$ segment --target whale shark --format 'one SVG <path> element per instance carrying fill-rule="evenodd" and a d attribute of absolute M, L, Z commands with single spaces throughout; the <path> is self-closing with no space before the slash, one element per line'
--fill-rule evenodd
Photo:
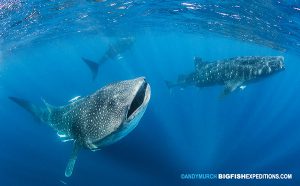
<path fill-rule="evenodd" d="M 96 78 L 99 70 L 99 67 L 105 63 L 106 61 L 111 60 L 122 58 L 121 54 L 130 49 L 132 46 L 135 40 L 134 37 L 127 37 L 119 39 L 115 42 L 116 43 L 110 44 L 108 48 L 104 54 L 98 62 L 93 61 L 89 59 L 82 57 L 82 59 L 87 65 L 91 71 L 92 73 L 93 80 Z"/>
<path fill-rule="evenodd" d="M 145 111 L 149 102 L 151 93 L 150 86 L 146 81 L 144 77 L 139 77 L 139 78 L 117 82 L 106 86 L 100 89 L 94 93 L 85 97 L 79 98 L 67 105 L 56 107 L 44 101 L 44 106 L 37 106 L 23 99 L 15 97 L 8 97 L 13 101 L 31 113 L 39 121 L 47 124 L 54 129 L 59 137 L 64 142 L 73 140 L 73 149 L 65 171 L 65 177 L 71 177 L 78 153 L 82 149 L 88 149 L 92 151 L 97 151 L 120 140 L 135 128 L 139 122 Z"/>
<path fill-rule="evenodd" d="M 223 85 L 224 89 L 220 97 L 227 95 L 235 90 L 239 87 L 243 90 L 247 84 L 251 83 L 269 76 L 281 71 L 285 70 L 284 60 L 283 56 L 245 56 L 241 57 L 237 57 L 221 60 L 210 62 L 203 61 L 200 57 L 194 57 L 194 66 L 195 70 L 189 74 L 185 74 L 179 75 L 176 82 L 166 81 L 167 88 L 179 87 L 183 88 L 188 86 L 205 87 L 219 85 Z"/>

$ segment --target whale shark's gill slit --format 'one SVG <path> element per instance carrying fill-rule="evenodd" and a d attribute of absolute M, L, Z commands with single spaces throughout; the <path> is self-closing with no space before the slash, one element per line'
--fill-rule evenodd
<path fill-rule="evenodd" d="M 143 84 L 139 89 L 134 98 L 130 106 L 130 108 L 127 114 L 127 118 L 129 118 L 143 103 L 145 98 L 147 86 L 147 83 L 143 83 Z"/>

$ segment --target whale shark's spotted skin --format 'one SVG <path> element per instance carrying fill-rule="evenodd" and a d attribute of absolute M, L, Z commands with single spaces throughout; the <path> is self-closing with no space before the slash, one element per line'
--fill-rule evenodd
<path fill-rule="evenodd" d="M 167 82 L 167 84 L 171 89 L 171 87 L 180 86 L 184 87 L 189 85 L 193 85 L 199 87 L 204 87 L 216 85 L 225 85 L 223 96 L 235 90 L 236 88 L 255 80 L 265 77 L 285 69 L 284 64 L 284 58 L 281 56 L 268 56 L 264 57 L 254 56 L 250 56 L 248 57 L 239 57 L 227 59 L 209 63 L 208 62 L 204 62 L 199 58 L 196 57 L 194 60 L 195 64 L 195 71 L 187 75 L 181 75 L 176 83 Z"/>
<path fill-rule="evenodd" d="M 31 104 L 28 102 L 18 98 L 10 97 L 10 98 L 30 112 L 41 121 L 49 124 L 53 129 L 57 131 L 58 136 L 64 141 L 74 140 L 74 148 L 65 173 L 66 176 L 71 176 L 79 148 L 86 148 L 93 151 L 98 150 L 119 140 L 125 136 L 135 128 L 144 113 L 150 98 L 150 87 L 143 77 L 131 80 L 123 81 L 109 85 L 86 97 L 77 100 L 68 105 L 59 107 L 54 107 L 45 102 L 46 108 L 40 108 Z"/>

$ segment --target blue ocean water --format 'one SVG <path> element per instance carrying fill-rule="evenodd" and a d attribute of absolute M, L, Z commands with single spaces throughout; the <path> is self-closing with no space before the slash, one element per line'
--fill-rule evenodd
<path fill-rule="evenodd" d="M 38 0 L 34 1 L 2 0 L 0 4 L 0 51 L 0 149 L 0 185 L 248 185 L 300 185 L 300 163 L 300 143 L 299 94 L 300 90 L 299 59 L 300 52 L 299 23 L 300 5 L 298 1 L 191 1 L 80 1 Z M 85 96 L 112 82 L 133 78 L 145 75 L 152 89 L 151 99 L 147 110 L 136 129 L 120 141 L 97 152 L 85 150 L 80 152 L 72 177 L 65 178 L 64 171 L 72 149 L 72 142 L 62 143 L 51 128 L 34 120 L 30 114 L 9 100 L 8 96 L 15 96 L 27 99 L 36 104 L 42 104 L 41 98 L 56 106 L 65 105 L 74 96 Z M 192 72 L 194 68 L 193 57 L 198 56 L 208 61 L 240 56 L 269 56 L 280 55 L 285 57 L 286 70 L 256 83 L 249 85 L 243 90 L 237 90 L 220 101 L 219 96 L 224 88 L 220 86 L 201 88 L 191 87 L 169 90 L 165 84 L 165 80 L 176 80 L 179 74 Z M 82 62 L 81 56 L 96 60 L 100 59 L 110 43 L 124 36 L 134 36 L 135 42 L 129 50 L 121 54 L 122 59 L 110 60 L 101 66 L 96 80 L 92 81 L 92 76 L 87 66 Z M 190 180 L 182 179 L 181 174 L 266 173 L 293 174 L 293 180 Z"/>

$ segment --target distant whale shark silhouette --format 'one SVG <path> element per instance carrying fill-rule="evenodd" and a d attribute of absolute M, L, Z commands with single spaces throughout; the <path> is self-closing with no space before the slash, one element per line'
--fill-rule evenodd
<path fill-rule="evenodd" d="M 100 62 L 95 62 L 86 58 L 82 57 L 82 59 L 87 65 L 91 71 L 92 73 L 93 80 L 96 78 L 99 70 L 99 67 L 107 61 L 111 59 L 113 59 L 120 58 L 122 53 L 123 53 L 132 47 L 133 44 L 135 40 L 133 37 L 125 37 L 127 38 L 122 38 L 118 40 L 114 43 L 110 45 L 102 57 L 99 61 Z"/>
<path fill-rule="evenodd" d="M 74 140 L 74 145 L 72 153 L 65 171 L 65 176 L 67 177 L 71 176 L 77 157 L 78 151 L 83 148 L 86 148 L 94 151 L 98 150 L 119 140 L 125 136 L 135 128 L 145 111 L 149 101 L 151 92 L 150 87 L 143 77 L 111 84 L 102 88 L 91 95 L 75 100 L 70 104 L 64 106 L 56 107 L 50 105 L 44 101 L 45 105 L 44 107 L 38 107 L 22 99 L 14 97 L 8 97 L 13 101 L 20 105 L 32 114 L 36 118 L 40 121 L 48 124 L 55 130 L 62 141 Z"/>
<path fill-rule="evenodd" d="M 189 74 L 179 76 L 177 82 L 166 81 L 167 86 L 170 88 L 177 87 L 177 86 L 182 87 L 190 86 L 205 87 L 217 85 L 224 85 L 225 87 L 221 97 L 226 95 L 237 89 L 238 87 L 245 88 L 246 84 L 269 76 L 277 72 L 279 72 L 285 69 L 284 62 L 284 58 L 281 56 L 267 56 L 263 57 L 255 56 L 251 56 L 247 57 L 238 57 L 221 60 L 213 62 L 204 62 L 200 57 L 194 57 L 195 71 Z"/>

